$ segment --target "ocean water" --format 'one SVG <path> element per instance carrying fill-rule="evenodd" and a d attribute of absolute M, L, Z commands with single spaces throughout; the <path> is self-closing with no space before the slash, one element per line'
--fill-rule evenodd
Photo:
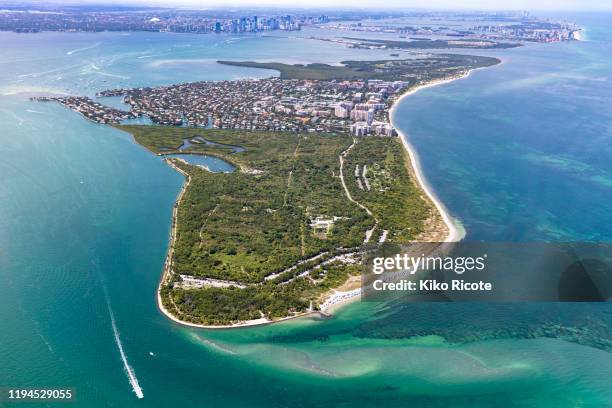
<path fill-rule="evenodd" d="M 29 102 L 28 96 L 47 92 L 94 95 L 98 90 L 122 86 L 154 85 L 196 80 L 264 76 L 270 73 L 214 64 L 223 58 L 336 63 L 345 59 L 387 58 L 385 51 L 354 50 L 305 38 L 310 32 L 287 36 L 199 36 L 145 33 L 43 34 L 29 35 L 1 33 L 0 90 L 0 317 L 0 387 L 74 387 L 77 407 L 173 406 L 276 407 L 408 406 L 431 407 L 510 407 L 611 406 L 612 347 L 609 336 L 612 312 L 607 305 L 465 305 L 356 303 L 341 310 L 331 319 L 306 318 L 275 325 L 228 331 L 195 330 L 173 324 L 160 314 L 154 300 L 167 247 L 172 207 L 184 179 L 117 129 L 92 123 L 56 104 Z M 530 47 L 500 52 L 504 65 L 475 73 L 467 79 L 421 92 L 403 102 L 396 117 L 419 152 L 426 177 L 452 213 L 467 228 L 469 240 L 608 240 L 610 233 L 610 124 L 609 96 L 611 16 L 576 16 L 588 28 L 589 42 Z M 133 388 L 140 389 L 145 399 L 139 400 Z"/>
<path fill-rule="evenodd" d="M 398 107 L 396 124 L 408 132 L 411 142 L 418 152 L 427 177 L 439 196 L 467 231 L 467 239 L 489 241 L 610 241 L 612 237 L 612 223 L 609 216 L 612 210 L 612 111 L 610 107 L 612 91 L 611 31 L 607 14 L 599 17 L 581 16 L 592 24 L 587 26 L 587 41 L 549 45 L 545 44 L 525 47 L 500 54 L 503 64 L 490 69 L 474 71 L 468 78 L 415 94 Z"/>

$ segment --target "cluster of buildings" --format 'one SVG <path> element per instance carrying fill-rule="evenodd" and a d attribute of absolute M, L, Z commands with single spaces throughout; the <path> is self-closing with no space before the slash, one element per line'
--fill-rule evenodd
<path fill-rule="evenodd" d="M 107 124 L 118 124 L 122 121 L 135 118 L 137 116 L 130 112 L 126 112 L 105 106 L 86 97 L 81 97 L 70 96 L 66 97 L 33 97 L 32 100 L 44 102 L 49 101 L 56 101 L 75 111 L 80 113 L 90 120 L 100 123 Z"/>
<path fill-rule="evenodd" d="M 480 38 L 493 39 L 507 39 L 519 41 L 548 42 L 556 42 L 576 40 L 579 39 L 580 28 L 574 24 L 566 23 L 534 22 L 524 22 L 526 23 L 502 25 L 481 25 L 473 27 L 470 30 L 476 33 Z"/>
<path fill-rule="evenodd" d="M 242 33 L 275 30 L 285 30 L 289 31 L 300 30 L 302 26 L 329 22 L 329 18 L 325 15 L 313 16 L 304 15 L 294 16 L 290 15 L 276 16 L 254 16 L 244 17 L 232 15 L 223 15 L 217 16 L 201 12 L 157 11 L 135 12 L 100 11 L 82 12 L 67 11 L 50 13 L 30 12 L 0 12 L 0 31 L 30 32 L 49 31 L 84 31 L 88 32 L 107 31 L 144 31 L 190 33 Z"/>
<path fill-rule="evenodd" d="M 224 32 L 235 33 L 254 32 L 275 30 L 294 31 L 300 30 L 303 25 L 310 25 L 328 22 L 328 17 L 324 15 L 316 17 L 307 16 L 297 17 L 289 15 L 284 16 L 268 17 L 260 17 L 256 16 L 222 20 L 215 21 L 213 29 L 216 33 Z"/>
<path fill-rule="evenodd" d="M 443 30 L 431 26 L 423 27 L 407 25 L 403 26 L 383 24 L 368 24 L 366 25 L 360 22 L 335 22 L 331 24 L 328 24 L 323 28 L 341 31 L 354 32 L 377 33 L 393 33 L 415 35 L 428 35 L 442 33 Z"/>
<path fill-rule="evenodd" d="M 399 38 L 406 38 L 406 36 L 424 36 L 430 39 L 434 36 L 447 39 L 460 38 L 466 39 L 475 47 L 474 39 L 516 41 L 545 42 L 558 42 L 579 39 L 580 35 L 580 27 L 572 23 L 541 20 L 531 17 L 527 13 L 518 15 L 512 14 L 498 14 L 494 13 L 490 15 L 458 16 L 449 15 L 446 20 L 439 17 L 433 17 L 431 24 L 423 25 L 414 20 L 406 20 L 414 25 L 366 24 L 359 22 L 335 22 L 324 26 L 323 28 L 354 32 L 393 33 L 404 35 Z M 352 45 L 356 48 L 381 48 L 371 44 L 365 45 L 357 43 Z M 487 25 L 481 22 L 487 20 Z M 465 24 L 473 20 L 470 25 Z M 411 39 L 423 39 L 422 37 Z M 481 47 L 487 45 L 483 43 Z"/>
<path fill-rule="evenodd" d="M 124 102 L 130 106 L 129 117 L 147 116 L 154 123 L 162 125 L 195 126 L 223 129 L 282 131 L 333 132 L 349 131 L 358 136 L 374 135 L 385 136 L 396 136 L 396 131 L 389 122 L 388 112 L 392 99 L 408 86 L 408 82 L 379 80 L 347 81 L 288 80 L 276 78 L 188 83 L 169 86 L 111 90 L 100 92 L 98 97 L 123 96 Z M 87 98 L 79 98 L 80 105 L 67 104 L 64 98 L 52 98 L 80 112 L 87 112 L 92 101 Z M 86 116 L 98 121 L 119 121 L 123 119 L 116 111 L 109 108 L 113 113 L 96 117 Z"/>

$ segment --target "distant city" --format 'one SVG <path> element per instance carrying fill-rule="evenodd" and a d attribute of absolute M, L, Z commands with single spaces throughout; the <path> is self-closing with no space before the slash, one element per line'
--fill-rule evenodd
<path fill-rule="evenodd" d="M 0 12 L 0 31 L 12 31 L 20 33 L 34 33 L 44 31 L 85 32 L 114 31 L 137 31 L 203 34 L 214 33 L 253 33 L 277 30 L 288 31 L 297 31 L 306 26 L 313 26 L 336 30 L 363 32 L 378 32 L 425 36 L 439 36 L 454 38 L 548 42 L 567 41 L 579 38 L 580 28 L 572 23 L 538 19 L 525 12 L 514 13 L 490 12 L 393 12 L 381 13 L 368 10 L 358 11 L 333 11 L 333 17 L 321 11 L 278 10 L 266 9 L 229 11 L 225 10 L 194 10 L 118 7 L 57 6 L 36 4 L 29 5 L 17 3 L 13 5 L 5 5 Z M 390 23 L 384 20 L 399 18 L 429 19 L 432 23 L 422 24 L 406 24 Z M 448 24 L 449 20 L 458 24 Z"/>
<path fill-rule="evenodd" d="M 543 21 L 525 17 L 516 21 L 507 20 L 502 24 L 496 23 L 479 24 L 463 28 L 450 27 L 444 26 L 439 27 L 425 26 L 409 26 L 365 25 L 359 22 L 329 24 L 326 28 L 344 31 L 359 32 L 370 32 L 395 33 L 407 35 L 430 36 L 441 36 L 455 38 L 475 38 L 489 40 L 505 40 L 539 42 L 558 42 L 579 39 L 580 27 L 572 23 Z"/>
<path fill-rule="evenodd" d="M 150 9 L 140 10 L 118 11 L 65 10 L 51 11 L 9 9 L 0 11 L 0 31 L 14 31 L 20 33 L 34 33 L 44 31 L 85 32 L 114 31 L 143 31 L 205 34 L 210 33 L 250 33 L 275 30 L 294 31 L 300 30 L 304 25 L 327 23 L 330 19 L 324 15 L 276 15 L 260 16 L 256 15 L 244 16 L 227 16 L 223 15 L 216 17 L 200 11 L 160 10 Z"/>

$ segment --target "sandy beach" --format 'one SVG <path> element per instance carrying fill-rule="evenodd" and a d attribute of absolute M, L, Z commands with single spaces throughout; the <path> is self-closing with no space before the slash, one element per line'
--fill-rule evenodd
<path fill-rule="evenodd" d="M 403 99 L 414 94 L 420 90 L 449 83 L 456 80 L 468 77 L 471 71 L 468 71 L 466 74 L 459 76 L 431 82 L 414 87 L 400 96 L 392 105 L 389 112 L 390 120 L 398 133 L 400 139 L 410 158 L 411 165 L 418 183 L 435 207 L 442 218 L 448 230 L 448 234 L 444 242 L 453 242 L 461 240 L 464 236 L 465 232 L 462 227 L 456 223 L 446 208 L 433 191 L 426 181 L 416 152 L 408 140 L 406 133 L 402 132 L 394 122 L 397 106 Z"/>
<path fill-rule="evenodd" d="M 394 120 L 397 107 L 402 100 L 410 96 L 423 89 L 446 84 L 469 77 L 473 71 L 495 67 L 503 64 L 503 61 L 498 64 L 486 67 L 476 68 L 468 70 L 464 74 L 418 85 L 410 89 L 394 101 L 389 112 L 389 118 L 398 133 L 404 147 L 408 153 L 415 176 L 419 185 L 433 203 L 441 216 L 448 229 L 448 234 L 444 242 L 454 242 L 462 240 L 465 235 L 465 231 L 461 224 L 452 217 L 447 209 L 441 201 L 435 194 L 427 182 L 423 174 L 418 155 L 413 147 L 408 140 L 408 135 L 397 127 Z"/>

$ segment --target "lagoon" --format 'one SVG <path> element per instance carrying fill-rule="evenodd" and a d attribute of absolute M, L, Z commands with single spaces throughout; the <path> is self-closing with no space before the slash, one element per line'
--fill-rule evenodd
<path fill-rule="evenodd" d="M 170 154 L 162 156 L 165 158 L 177 158 L 182 160 L 188 163 L 188 164 L 202 167 L 209 171 L 214 173 L 221 172 L 227 173 L 235 171 L 235 167 L 226 161 L 216 157 L 208 155 L 190 154 Z"/>

